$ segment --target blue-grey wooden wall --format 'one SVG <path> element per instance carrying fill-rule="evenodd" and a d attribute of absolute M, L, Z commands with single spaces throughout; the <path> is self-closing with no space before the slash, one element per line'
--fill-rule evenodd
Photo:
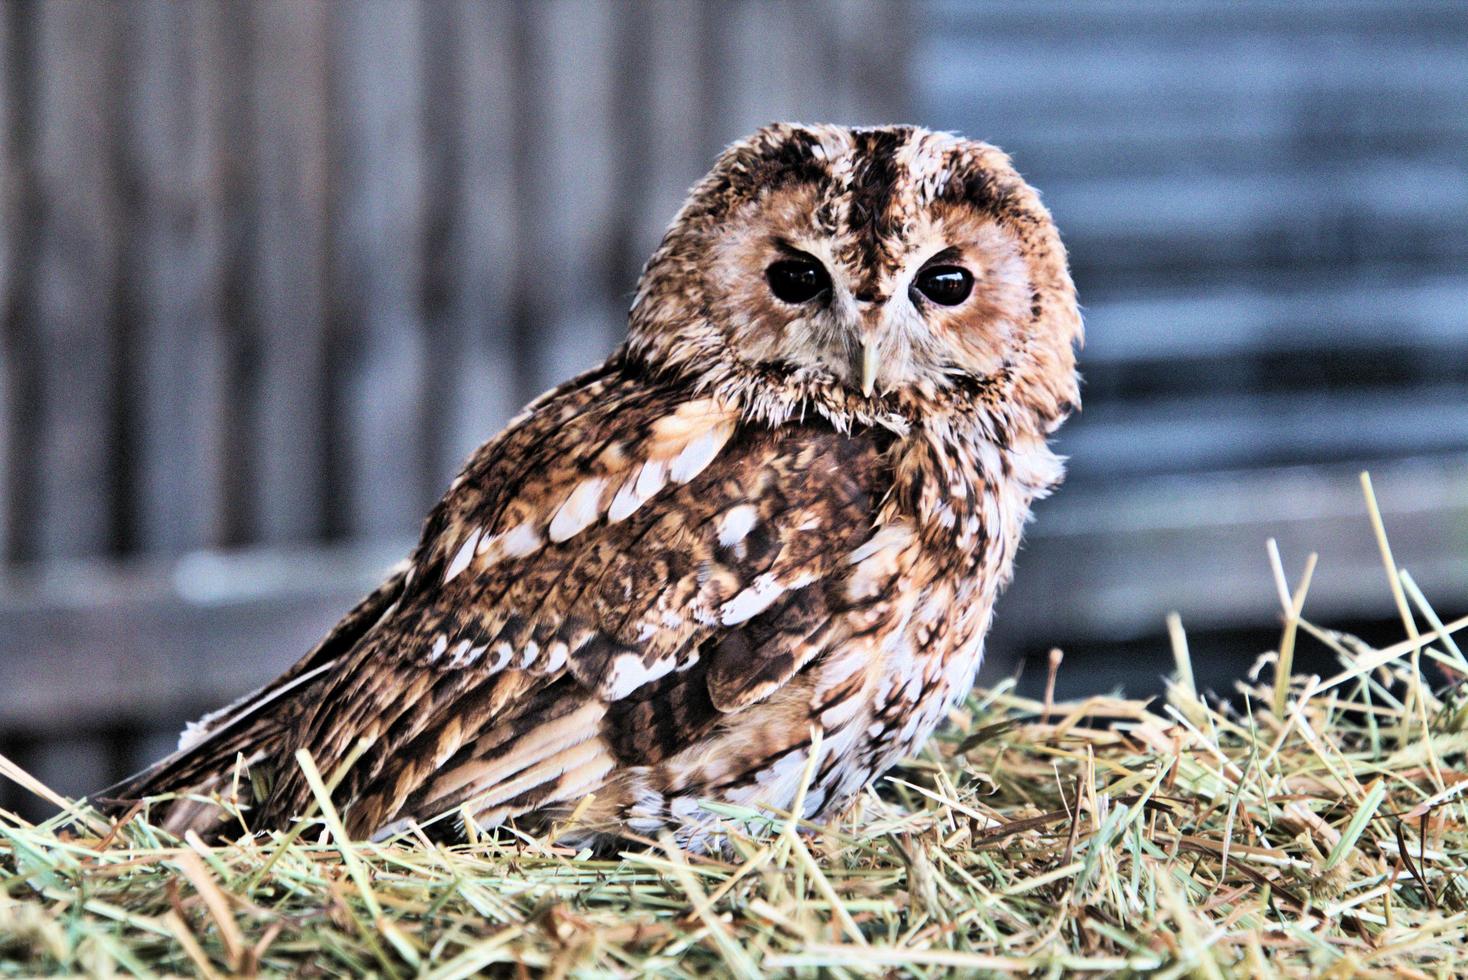
<path fill-rule="evenodd" d="M 772 118 L 920 122 L 999 142 L 1044 192 L 1070 246 L 1088 320 L 1085 409 L 1060 435 L 1073 478 L 1040 512 L 997 620 L 990 663 L 1058 643 L 1070 650 L 1061 690 L 1125 684 L 1150 690 L 1167 660 L 1162 615 L 1177 608 L 1195 633 L 1200 683 L 1226 688 L 1277 622 L 1264 538 L 1277 537 L 1292 574 L 1312 549 L 1322 553 L 1307 614 L 1334 623 L 1394 616 L 1355 478 L 1372 468 L 1398 557 L 1451 616 L 1468 610 L 1468 4 L 1427 0 L 1095 0 L 728 2 L 547 0 L 543 2 L 43 1 L 0 5 L 0 747 L 69 791 L 85 791 L 163 748 L 179 720 L 233 696 L 291 661 L 409 545 L 421 516 L 464 454 L 535 392 L 599 358 L 617 341 L 636 271 L 685 190 L 723 143 Z"/>
<path fill-rule="evenodd" d="M 907 115 L 910 12 L 907 3 L 639 0 L 372 0 L 135 0 L 43 0 L 0 5 L 0 723 L 0 746 L 76 793 L 159 750 L 180 718 L 252 684 L 296 657 L 415 534 L 422 518 L 465 455 L 538 391 L 602 359 L 621 337 L 637 271 L 686 191 L 724 144 L 776 118 L 886 123 Z"/>

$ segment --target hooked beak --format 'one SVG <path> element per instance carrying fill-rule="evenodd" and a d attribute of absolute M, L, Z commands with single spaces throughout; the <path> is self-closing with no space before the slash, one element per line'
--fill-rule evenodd
<path fill-rule="evenodd" d="M 864 396 L 870 396 L 873 392 L 879 366 L 879 351 L 875 338 L 869 337 L 864 337 L 861 344 L 862 353 L 861 364 L 861 389 Z"/>

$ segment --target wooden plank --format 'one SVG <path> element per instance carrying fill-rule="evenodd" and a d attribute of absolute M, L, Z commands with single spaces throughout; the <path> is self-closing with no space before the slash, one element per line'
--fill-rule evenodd
<path fill-rule="evenodd" d="M 1468 24 L 1468 12 L 1459 3 L 1426 1 L 1381 4 L 1378 0 L 1336 0 L 1314 3 L 1282 3 L 1277 0 L 1238 0 L 1224 5 L 1208 0 L 1103 0 L 1079 5 L 1065 0 L 1004 0 L 975 5 L 967 0 L 934 0 L 929 4 L 931 16 L 952 29 L 986 30 L 998 33 L 1024 33 L 1039 39 L 1049 39 L 1057 34 L 1122 32 L 1135 36 L 1186 34 L 1244 30 L 1264 32 L 1358 32 L 1365 33 L 1406 32 L 1435 38 L 1460 37 Z"/>
<path fill-rule="evenodd" d="M 10 557 L 12 528 L 14 518 L 13 481 L 18 479 L 15 465 L 19 451 L 16 437 L 22 421 L 17 386 L 20 359 L 19 342 L 14 318 L 17 305 L 21 300 L 17 263 L 25 249 L 24 198 L 26 190 L 22 146 L 24 117 L 17 76 L 25 61 L 20 50 L 21 30 L 16 21 L 29 13 L 20 7 L 8 6 L 0 10 L 0 563 Z"/>
<path fill-rule="evenodd" d="M 117 405 L 115 352 L 118 243 L 114 122 L 116 118 L 117 8 L 77 4 L 45 4 L 34 11 L 39 25 L 35 60 L 37 109 L 36 176 L 41 211 L 36 244 L 38 266 L 45 272 L 37 278 L 33 316 L 39 348 L 39 396 L 34 408 L 40 433 L 36 467 L 37 495 L 18 550 L 28 557 L 50 558 L 104 552 L 114 544 L 112 509 L 116 487 L 111 429 Z"/>
<path fill-rule="evenodd" d="M 218 523 L 217 539 L 223 545 L 237 545 L 256 539 L 264 506 L 258 484 L 257 424 L 263 399 L 258 386 L 257 293 L 254 286 L 257 229 L 255 135 L 250 79 L 254 45 L 248 26 L 249 1 L 243 0 L 214 0 L 195 11 L 203 65 L 196 70 L 205 114 L 198 124 L 208 133 L 200 138 L 213 148 L 204 206 L 211 242 L 210 263 L 203 272 L 215 291 L 212 301 L 219 324 L 219 356 L 222 362 L 219 413 L 212 442 L 221 464 L 216 474 Z"/>
<path fill-rule="evenodd" d="M 724 145 L 766 124 L 784 120 L 805 121 L 806 110 L 817 108 L 801 101 L 795 94 L 801 87 L 800 66 L 791 64 L 807 47 L 805 38 L 796 35 L 792 6 L 769 0 L 746 0 L 740 3 L 719 5 L 720 23 L 714 28 L 720 49 L 715 75 L 716 115 L 719 142 Z M 809 117 L 820 121 L 820 114 Z"/>
<path fill-rule="evenodd" d="M 1275 102 L 1327 92 L 1366 98 L 1438 99 L 1428 92 L 1450 90 L 1462 79 L 1454 70 L 1455 56 L 1465 47 L 1461 38 L 1450 44 L 1432 36 L 1359 31 L 1321 35 L 1309 29 L 1283 36 L 1255 27 L 1222 37 L 1180 31 L 1161 36 L 1138 34 L 1133 22 L 1119 23 L 1100 45 L 1095 35 L 1074 27 L 1061 37 L 1044 39 L 1021 33 L 934 31 L 924 42 L 925 55 L 934 70 L 928 81 L 940 92 L 996 100 L 992 108 L 1002 118 L 1021 114 L 1013 102 L 1028 104 L 1054 121 L 1064 118 L 1119 118 L 1127 125 L 1124 107 L 1143 103 L 1173 117 L 1206 117 L 1211 110 L 1227 125 L 1232 114 L 1252 110 L 1267 112 Z"/>
<path fill-rule="evenodd" d="M 403 538 L 384 543 L 321 549 L 263 549 L 224 553 L 197 552 L 176 560 L 139 560 L 121 564 L 92 560 L 59 562 L 35 573 L 0 576 L 0 734 L 52 735 L 79 728 L 146 726 L 162 720 L 170 727 L 252 689 L 298 659 L 363 595 L 380 583 L 388 566 L 408 552 L 410 542 Z"/>
<path fill-rule="evenodd" d="M 1203 282 L 1237 277 L 1244 269 L 1289 267 L 1326 271 L 1338 265 L 1344 248 L 1357 265 L 1412 262 L 1427 274 L 1454 271 L 1468 253 L 1468 240 L 1461 232 L 1461 215 L 1468 212 L 1468 187 L 1456 169 L 1439 165 L 1391 164 L 1293 171 L 1286 173 L 1051 182 L 1045 189 L 1047 202 L 1057 216 L 1070 247 L 1077 278 L 1102 290 L 1118 291 L 1149 282 L 1165 282 L 1183 270 Z"/>
<path fill-rule="evenodd" d="M 657 147 L 658 56 L 667 44 L 685 50 L 696 44 L 700 12 L 694 4 L 674 10 L 653 0 L 634 0 L 623 5 L 605 42 L 610 48 L 612 63 L 609 102 L 620 124 L 607 178 L 616 207 L 611 213 L 603 246 L 607 264 L 604 288 L 611 298 L 631 296 L 643 262 L 655 247 L 656 239 L 644 247 L 651 179 L 660 168 Z M 687 86 L 688 76 L 684 76 L 684 90 L 678 95 L 685 106 L 698 96 Z M 683 129 L 689 142 L 698 140 L 697 127 L 687 125 L 685 117 Z M 623 302 L 615 312 L 622 313 L 631 304 Z"/>
<path fill-rule="evenodd" d="M 176 552 L 218 543 L 222 539 L 221 443 L 224 385 L 218 278 L 219 227 L 212 192 L 217 151 L 207 119 L 207 50 L 202 24 L 204 8 L 149 0 L 126 8 L 128 49 L 127 97 L 128 159 L 136 190 L 135 233 L 129 236 L 136 299 L 137 388 L 141 402 L 130 441 L 139 447 L 137 543 L 147 551 Z"/>
<path fill-rule="evenodd" d="M 918 39 L 924 32 L 923 7 L 909 3 L 868 3 L 863 0 L 832 0 L 820 7 L 822 22 L 816 29 L 833 38 L 829 73 L 822 83 L 834 93 L 829 115 L 834 121 L 865 125 L 913 121 L 915 105 L 912 64 Z"/>
<path fill-rule="evenodd" d="M 1068 467 L 1075 481 L 1114 482 L 1141 474 L 1186 473 L 1274 465 L 1307 465 L 1349 460 L 1365 461 L 1426 454 L 1458 459 L 1468 452 L 1468 386 L 1457 384 L 1414 388 L 1409 399 L 1394 389 L 1336 392 L 1238 394 L 1205 390 L 1194 397 L 1142 402 L 1120 401 L 1090 405 L 1057 438 L 1058 449 L 1072 459 Z"/>
<path fill-rule="evenodd" d="M 337 176 L 330 306 L 343 379 L 341 410 L 344 424 L 351 533 L 368 535 L 398 533 L 417 525 L 432 499 L 421 441 L 427 379 L 420 303 L 423 217 L 421 7 L 408 4 L 348 4 L 330 7 L 332 106 L 334 145 L 333 171 Z"/>
<path fill-rule="evenodd" d="M 1436 93 L 1452 106 L 1413 103 L 1388 105 L 1386 100 L 1357 100 L 1343 95 L 1316 112 L 1335 118 L 1329 133 L 1304 133 L 1300 119 L 1312 115 L 1311 107 L 1286 103 L 1267 111 L 1217 117 L 1164 115 L 1150 106 L 1133 105 L 1124 122 L 1099 115 L 1052 121 L 1039 113 L 1000 117 L 986 101 L 975 113 L 930 91 L 921 92 L 916 116 L 931 125 L 995 143 L 1010 153 L 1022 171 L 1041 187 L 1056 180 L 1150 174 L 1202 174 L 1247 171 L 1274 173 L 1318 160 L 1355 159 L 1378 165 L 1398 160 L 1443 164 L 1463 160 L 1468 130 L 1459 95 L 1447 90 Z"/>
<path fill-rule="evenodd" d="M 324 296 L 330 183 L 329 135 L 333 123 L 327 90 L 328 8 L 323 5 L 273 0 L 251 7 L 240 28 L 248 28 L 253 41 L 252 74 L 238 81 L 252 90 L 253 172 L 258 233 L 251 260 L 254 275 L 252 286 L 259 354 L 256 494 L 259 517 L 252 540 L 274 542 L 312 539 L 326 531 L 329 390 Z M 376 253 L 371 261 L 401 261 L 408 256 Z M 382 457 L 402 447 L 378 446 Z"/>
<path fill-rule="evenodd" d="M 934 11 L 935 28 L 925 32 L 916 55 L 923 113 L 939 125 L 995 141 L 1016 154 L 1027 172 L 1046 182 L 1058 176 L 1190 170 L 1275 170 L 1339 156 L 1463 162 L 1468 113 L 1461 91 L 1467 32 L 1427 28 L 1441 7 L 1402 3 L 1383 20 L 1365 15 L 1339 19 L 1320 5 L 1308 5 L 1299 21 L 1283 26 L 1255 16 L 1209 30 L 1168 5 L 1084 12 L 1041 5 L 1015 20 L 998 7 L 980 21 L 947 6 Z M 1461 26 L 1465 19 L 1460 10 L 1451 16 Z"/>
<path fill-rule="evenodd" d="M 431 375 L 440 382 L 429 387 L 429 421 L 433 432 L 430 476 L 434 490 L 444 487 L 474 448 L 497 431 L 519 407 L 506 257 L 516 252 L 516 188 L 513 181 L 513 63 L 509 49 L 510 12 L 505 5 L 457 0 L 425 9 L 426 43 L 436 55 L 426 61 L 425 175 L 425 310 Z"/>
<path fill-rule="evenodd" d="M 427 451 L 424 460 L 436 488 L 452 479 L 444 464 L 451 422 L 450 408 L 460 387 L 466 342 L 455 308 L 457 260 L 463 255 L 464 238 L 460 207 L 463 164 L 463 150 L 460 126 L 462 87 L 458 83 L 462 58 L 459 20 L 463 11 L 447 4 L 429 5 L 423 11 L 423 46 L 434 54 L 423 61 L 422 156 L 422 311 L 427 375 L 438 381 L 427 389 L 420 445 Z"/>
<path fill-rule="evenodd" d="M 1310 551 L 1321 554 L 1305 615 L 1322 624 L 1345 619 L 1394 618 L 1394 608 L 1361 495 L 1356 466 L 1293 467 L 1211 475 L 1205 480 L 1133 476 L 1111 488 L 1090 488 L 1083 494 L 1066 488 L 1040 505 L 1018 561 L 1015 582 L 997 607 L 994 645 L 1004 648 L 1122 639 L 1157 634 L 1168 611 L 1179 611 L 1190 626 L 1272 628 L 1278 621 L 1279 606 L 1264 546 L 1269 537 L 1277 539 L 1289 574 L 1296 577 Z M 1468 613 L 1468 485 L 1468 456 L 1373 464 L 1374 481 L 1397 561 L 1410 570 L 1447 620 Z"/>
<path fill-rule="evenodd" d="M 528 397 L 596 364 L 608 354 L 625 332 L 625 321 L 605 290 L 611 264 L 601 242 L 617 205 L 604 178 L 612 169 L 614 119 L 611 99 L 613 74 L 606 38 L 617 11 L 612 6 L 577 0 L 552 0 L 532 7 L 518 9 L 519 27 L 516 138 L 523 145 L 516 161 L 516 183 L 520 190 L 516 309 L 522 318 L 520 339 L 529 351 Z"/>
<path fill-rule="evenodd" d="M 1246 285 L 1206 291 L 1141 291 L 1086 306 L 1087 341 L 1082 360 L 1085 367 L 1204 358 L 1254 358 L 1266 355 L 1304 354 L 1321 350 L 1370 352 L 1386 345 L 1420 351 L 1422 357 L 1468 364 L 1468 277 L 1450 276 L 1399 278 L 1388 281 L 1334 278 L 1302 284 L 1285 282 L 1275 289 Z"/>
<path fill-rule="evenodd" d="M 703 55 L 710 7 L 668 0 L 640 3 L 642 21 L 624 43 L 637 45 L 634 60 L 624 60 L 619 70 L 633 75 L 641 82 L 639 124 L 643 129 L 634 152 L 624 157 L 624 169 L 631 179 L 624 187 L 632 222 L 621 239 L 620 280 L 633 283 L 643 263 L 657 246 L 692 184 L 707 170 L 722 147 L 704 110 L 690 118 L 690 105 L 701 107 L 718 80 L 711 78 L 713 67 Z"/>

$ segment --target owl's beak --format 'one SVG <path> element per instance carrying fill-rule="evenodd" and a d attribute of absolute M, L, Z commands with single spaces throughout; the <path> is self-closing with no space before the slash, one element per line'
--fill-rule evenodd
<path fill-rule="evenodd" d="M 870 396 L 873 392 L 879 368 L 879 350 L 875 338 L 868 337 L 862 339 L 861 388 L 864 396 Z"/>

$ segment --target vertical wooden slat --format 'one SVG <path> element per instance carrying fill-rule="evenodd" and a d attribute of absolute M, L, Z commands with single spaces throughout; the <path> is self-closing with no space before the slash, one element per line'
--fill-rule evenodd
<path fill-rule="evenodd" d="M 516 386 L 506 257 L 514 252 L 516 233 L 511 143 L 513 128 L 513 60 L 509 52 L 510 14 L 507 5 L 457 0 L 429 7 L 426 44 L 435 55 L 425 60 L 425 102 L 428 126 L 425 148 L 428 155 L 425 309 L 433 350 L 432 375 L 444 383 L 429 386 L 430 408 L 439 425 L 432 484 L 440 489 L 474 448 L 497 430 L 520 405 Z"/>
<path fill-rule="evenodd" d="M 129 8 L 129 158 L 137 178 L 137 233 L 129 243 L 136 280 L 139 408 L 136 444 L 140 444 L 138 542 L 147 551 L 177 552 L 218 542 L 222 528 L 219 430 L 222 420 L 224 387 L 217 286 L 218 229 L 211 203 L 211 179 L 215 158 L 201 73 L 207 70 L 201 7 L 175 4 L 167 0 L 148 0 Z"/>
<path fill-rule="evenodd" d="M 789 120 L 805 122 L 824 122 L 814 105 L 801 105 L 795 95 L 802 82 L 801 75 L 815 66 L 809 54 L 813 40 L 796 29 L 796 14 L 792 6 L 772 0 L 742 0 L 724 8 L 725 27 L 717 33 L 720 46 L 719 102 L 717 106 L 721 142 L 728 142 L 770 122 Z"/>
<path fill-rule="evenodd" d="M 707 112 L 698 111 L 718 83 L 705 59 L 707 7 L 674 0 L 655 0 L 648 4 L 649 14 L 642 61 L 622 68 L 643 78 L 647 135 L 635 172 L 640 175 L 641 189 L 636 199 L 638 228 L 629 244 L 635 269 L 653 250 L 693 182 L 707 169 L 722 146 L 723 137 L 706 123 Z"/>
<path fill-rule="evenodd" d="M 252 9 L 254 45 L 253 108 L 258 218 L 253 280 L 259 347 L 261 401 L 256 434 L 259 458 L 256 493 L 260 502 L 257 537 L 268 542 L 310 539 L 323 533 L 327 444 L 326 353 L 324 289 L 328 179 L 327 7 L 284 0 L 270 0 Z"/>
<path fill-rule="evenodd" d="M 421 105 L 421 8 L 410 4 L 348 4 L 332 7 L 333 106 L 336 174 L 332 305 L 335 322 L 342 330 L 343 403 L 349 434 L 346 451 L 351 483 L 351 530 L 364 535 L 399 534 L 417 525 L 431 497 L 421 430 L 425 377 L 420 305 L 422 216 Z"/>
<path fill-rule="evenodd" d="M 264 246 L 259 241 L 254 175 L 256 171 L 252 76 L 254 46 L 249 21 L 253 0 L 215 0 L 197 5 L 204 63 L 198 75 L 205 106 L 203 122 L 214 157 L 209 171 L 207 210 L 215 234 L 210 266 L 205 274 L 212 285 L 219 324 L 222 396 L 219 420 L 212 441 L 220 462 L 217 474 L 220 543 L 233 546 L 257 541 L 264 511 L 276 503 L 262 498 L 257 477 L 260 466 L 258 420 L 270 396 L 261 390 L 257 322 L 256 258 Z"/>
<path fill-rule="evenodd" d="M 113 188 L 114 51 L 118 36 L 117 8 L 77 4 L 45 4 L 38 7 L 37 92 L 37 180 L 41 211 L 38 231 L 35 324 L 39 342 L 40 380 L 37 416 L 41 432 L 37 465 L 36 525 L 32 531 L 34 556 L 45 558 L 103 553 L 111 547 L 111 417 L 117 403 L 113 383 L 112 321 L 117 239 L 117 205 Z"/>
<path fill-rule="evenodd" d="M 642 215 L 647 210 L 648 172 L 653 166 L 654 130 L 651 108 L 653 102 L 651 53 L 659 27 L 658 12 L 651 0 L 628 0 L 611 24 L 611 34 L 602 42 L 610 48 L 612 67 L 609 89 L 609 109 L 619 122 L 611 146 L 610 169 L 604 178 L 609 185 L 614 203 L 602 241 L 603 289 L 609 297 L 630 294 L 642 258 L 637 257 Z"/>
<path fill-rule="evenodd" d="M 612 6 L 582 0 L 555 0 L 518 9 L 532 18 L 519 39 L 523 44 L 517 100 L 520 107 L 516 136 L 528 148 L 519 158 L 520 243 L 516 273 L 522 336 L 532 353 L 531 395 L 601 361 L 620 338 L 624 327 L 618 308 L 604 293 L 606 255 L 600 246 L 615 204 L 608 185 L 615 121 L 611 108 L 612 69 L 609 46 L 604 43 L 617 12 Z"/>
<path fill-rule="evenodd" d="M 924 67 L 912 65 L 911 56 L 920 22 L 914 15 L 922 10 L 904 3 L 870 3 L 865 0 L 824 0 L 822 7 L 830 54 L 826 76 L 818 81 L 830 92 L 830 118 L 843 123 L 873 125 L 915 122 L 912 74 Z"/>
<path fill-rule="evenodd" d="M 0 484 L 0 561 L 20 561 L 35 557 L 38 529 L 40 419 L 34 407 L 39 400 L 40 342 L 34 316 L 36 282 L 39 275 L 37 240 L 40 219 L 35 170 L 37 108 L 35 63 L 37 42 L 36 7 L 11 3 L 0 9 L 0 20 L 4 25 L 5 88 L 4 143 L 4 186 L 6 218 L 1 230 L 8 252 L 4 276 L 3 306 L 0 310 L 0 344 L 3 348 L 4 401 L 0 403 L 0 422 L 4 427 L 4 482 Z"/>
<path fill-rule="evenodd" d="M 0 564 L 9 556 L 12 517 L 13 437 L 18 408 L 13 377 L 17 373 L 17 354 L 9 320 L 16 287 L 15 264 L 20 245 L 21 173 L 22 162 L 19 157 L 16 136 L 20 115 L 16 88 L 12 77 L 16 69 L 15 47 L 18 35 L 13 20 L 22 14 L 13 7 L 0 9 Z"/>
<path fill-rule="evenodd" d="M 457 5 L 443 3 L 424 6 L 422 44 L 431 55 L 422 59 L 422 141 L 421 308 L 426 374 L 438 382 L 426 388 L 421 442 L 428 451 L 429 476 L 434 486 L 442 486 L 450 477 L 444 466 L 453 405 L 461 385 L 468 338 L 463 331 L 457 294 L 457 262 L 466 246 L 462 207 L 465 146 L 459 121 L 464 93 L 460 80 L 463 40 L 460 30 L 462 11 Z"/>

